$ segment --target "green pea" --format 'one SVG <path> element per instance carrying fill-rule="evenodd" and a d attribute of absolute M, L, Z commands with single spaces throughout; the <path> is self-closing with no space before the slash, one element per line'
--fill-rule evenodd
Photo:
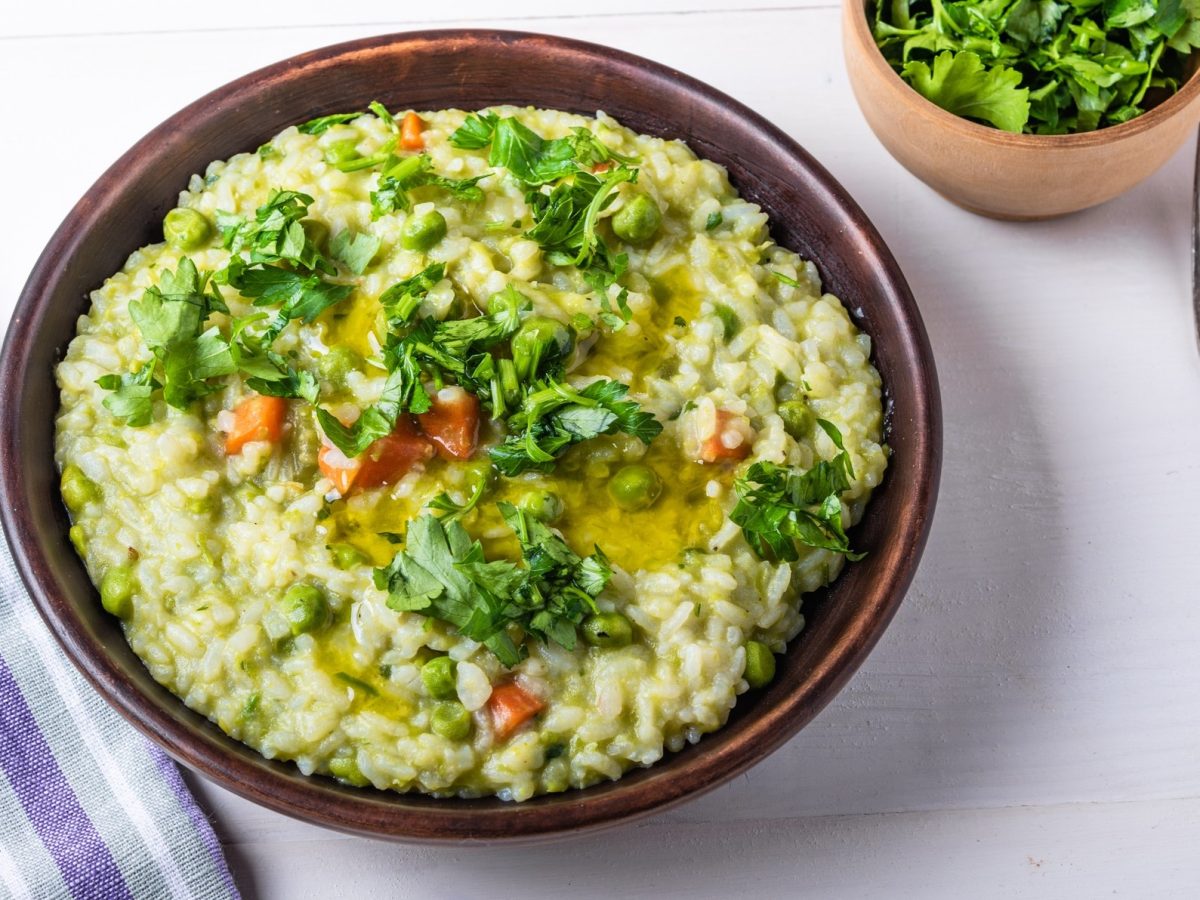
<path fill-rule="evenodd" d="M 317 360 L 316 364 L 318 370 L 324 379 L 336 388 L 344 388 L 346 384 L 346 379 L 351 371 L 361 371 L 364 362 L 362 357 L 355 351 L 348 347 L 339 345 L 332 348 Z"/>
<path fill-rule="evenodd" d="M 324 150 L 324 158 L 326 163 L 335 167 L 353 160 L 359 159 L 362 155 L 358 152 L 356 139 L 343 139 L 330 144 Z"/>
<path fill-rule="evenodd" d="M 337 757 L 329 761 L 329 767 L 330 773 L 339 779 L 357 787 L 364 787 L 370 782 L 362 773 L 354 757 Z"/>
<path fill-rule="evenodd" d="M 439 243 L 447 235 L 447 223 L 442 214 L 434 210 L 410 216 L 404 225 L 401 236 L 401 244 L 404 249 L 423 252 L 427 251 Z"/>
<path fill-rule="evenodd" d="M 449 740 L 463 740 L 469 736 L 472 724 L 471 715 L 461 703 L 455 701 L 439 702 L 433 709 L 430 719 L 430 726 L 433 732 Z"/>
<path fill-rule="evenodd" d="M 213 233 L 212 225 L 204 215 L 196 210 L 185 208 L 176 208 L 167 213 L 163 223 L 163 233 L 167 243 L 179 250 L 188 251 L 197 249 L 207 242 Z"/>
<path fill-rule="evenodd" d="M 623 647 L 631 643 L 633 636 L 633 626 L 629 619 L 619 613 L 612 612 L 608 613 L 600 613 L 590 616 L 583 621 L 582 626 L 584 640 L 590 645 L 605 648 Z"/>
<path fill-rule="evenodd" d="M 428 692 L 434 699 L 447 700 L 457 697 L 456 676 L 457 662 L 448 656 L 438 656 L 425 663 L 421 669 L 421 676 L 422 682 Z"/>
<path fill-rule="evenodd" d="M 778 413 L 783 421 L 785 430 L 793 439 L 800 440 L 809 435 L 815 423 L 815 415 L 804 400 L 791 400 L 779 404 Z"/>
<path fill-rule="evenodd" d="M 347 543 L 336 543 L 329 546 L 334 566 L 338 569 L 344 571 L 354 568 L 367 560 L 364 554 L 354 546 Z"/>
<path fill-rule="evenodd" d="M 68 536 L 78 555 L 84 557 L 86 553 L 87 540 L 82 527 L 78 525 L 72 525 L 68 532 Z"/>
<path fill-rule="evenodd" d="M 329 617 L 329 608 L 323 592 L 317 587 L 307 584 L 294 584 L 283 595 L 283 609 L 293 635 L 297 635 L 315 630 L 324 625 Z"/>
<path fill-rule="evenodd" d="M 525 381 L 536 376 L 543 367 L 568 357 L 574 348 L 574 335 L 566 325 L 555 319 L 543 316 L 530 316 L 523 322 L 511 341 L 512 357 L 519 379 Z"/>
<path fill-rule="evenodd" d="M 746 660 L 745 664 L 744 677 L 752 689 L 763 688 L 773 680 L 776 670 L 776 663 L 774 655 L 768 646 L 758 641 L 748 641 L 745 648 Z"/>
<path fill-rule="evenodd" d="M 626 203 L 624 207 L 613 216 L 612 227 L 615 234 L 621 239 L 631 243 L 639 244 L 649 241 L 660 228 L 662 220 L 661 213 L 656 203 L 648 195 L 639 192 Z"/>
<path fill-rule="evenodd" d="M 632 464 L 623 467 L 616 472 L 609 481 L 608 488 L 609 493 L 618 506 L 627 511 L 642 510 L 652 506 L 662 492 L 662 481 L 653 469 L 643 464 Z"/>
<path fill-rule="evenodd" d="M 510 286 L 507 290 L 494 293 L 488 298 L 487 311 L 489 315 L 496 316 L 515 317 L 529 305 L 528 299 L 518 291 Z"/>
<path fill-rule="evenodd" d="M 533 490 L 522 496 L 519 502 L 519 507 L 532 517 L 546 523 L 552 523 L 562 516 L 564 505 L 558 494 L 548 490 Z"/>
<path fill-rule="evenodd" d="M 103 608 L 111 614 L 120 618 L 126 618 L 132 611 L 132 598 L 134 590 L 134 580 L 131 568 L 126 565 L 117 565 L 108 569 L 101 580 L 100 593 Z"/>
<path fill-rule="evenodd" d="M 65 504 L 70 511 L 76 513 L 89 503 L 99 500 L 101 495 L 98 486 L 92 481 L 75 465 L 68 465 L 63 470 L 60 481 L 60 488 Z"/>

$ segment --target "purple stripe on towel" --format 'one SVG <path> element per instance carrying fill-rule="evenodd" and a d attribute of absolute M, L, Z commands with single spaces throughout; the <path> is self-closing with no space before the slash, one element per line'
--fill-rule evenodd
<path fill-rule="evenodd" d="M 133 899 L 131 894 L 110 852 L 87 815 L 61 770 L 4 660 L 0 657 L 0 766 L 39 837 L 56 863 L 71 894 L 78 898 Z"/>
<path fill-rule="evenodd" d="M 161 776 L 171 789 L 180 805 L 190 820 L 212 860 L 215 867 L 221 875 L 223 883 L 232 898 L 239 898 L 240 894 L 235 885 L 222 851 L 211 824 L 200 808 L 195 798 L 184 783 L 178 767 L 165 753 L 156 747 L 147 745 L 147 751 L 152 757 Z"/>

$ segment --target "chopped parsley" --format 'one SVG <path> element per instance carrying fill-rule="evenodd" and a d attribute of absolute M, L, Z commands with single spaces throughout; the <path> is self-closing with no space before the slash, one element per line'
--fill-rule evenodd
<path fill-rule="evenodd" d="M 333 237 L 330 244 L 330 253 L 333 258 L 344 265 L 350 271 L 356 275 L 361 275 L 374 259 L 382 244 L 381 238 L 366 232 L 355 233 L 345 228 Z"/>
<path fill-rule="evenodd" d="M 372 216 L 376 218 L 402 210 L 407 211 L 413 206 L 407 192 L 417 188 L 429 186 L 440 188 L 447 191 L 456 199 L 467 202 L 477 202 L 483 199 L 483 190 L 478 186 L 478 182 L 490 176 L 486 174 L 466 179 L 454 179 L 438 174 L 433 170 L 431 158 L 425 154 L 398 159 L 390 154 L 381 174 L 377 189 L 371 192 Z"/>
<path fill-rule="evenodd" d="M 614 199 L 619 184 L 636 182 L 638 169 L 629 166 L 637 159 L 612 152 L 588 128 L 576 127 L 569 136 L 547 140 L 512 117 L 501 118 L 490 112 L 471 114 L 449 138 L 451 145 L 461 149 L 483 149 L 490 146 L 488 164 L 506 169 L 528 188 L 525 199 L 533 214 L 533 225 L 525 235 L 540 245 L 553 265 L 578 267 L 595 290 L 601 291 L 619 278 L 628 264 L 625 254 L 613 254 L 596 230 L 600 214 Z M 607 171 L 597 171 L 600 166 L 611 166 Z"/>
<path fill-rule="evenodd" d="M 525 235 L 541 246 L 550 264 L 577 267 L 594 289 L 601 291 L 614 282 L 624 273 L 628 263 L 626 253 L 614 254 L 597 231 L 599 215 L 616 197 L 615 191 L 619 184 L 636 182 L 638 169 L 618 166 L 599 177 L 588 172 L 578 171 L 569 179 L 561 182 L 548 192 L 536 188 L 525 195 L 535 223 Z"/>
<path fill-rule="evenodd" d="M 288 263 L 308 272 L 320 271 L 330 275 L 334 273 L 334 267 L 321 253 L 304 228 L 302 222 L 314 200 L 311 196 L 300 192 L 276 189 L 271 191 L 267 203 L 257 208 L 254 221 L 226 212 L 217 212 L 217 225 L 225 248 L 235 255 L 244 250 L 250 250 L 249 263 L 253 265 L 280 263 Z"/>
<path fill-rule="evenodd" d="M 577 641 L 577 627 L 586 615 L 596 611 L 595 598 L 605 589 L 612 575 L 611 566 L 598 547 L 589 557 L 580 557 L 554 532 L 510 503 L 498 504 L 504 519 L 516 535 L 523 555 L 522 564 L 507 560 L 487 560 L 481 546 L 454 518 L 423 514 L 410 524 L 405 546 L 386 568 L 375 569 L 375 585 L 388 593 L 387 605 L 396 611 L 415 612 L 453 624 L 460 634 L 487 646 L 505 666 L 512 667 L 527 655 L 527 649 L 516 641 L 509 627 L 518 625 L 520 632 L 573 650 Z"/>
<path fill-rule="evenodd" d="M 768 462 L 756 462 L 734 482 L 738 501 L 729 518 L 741 528 L 747 541 L 761 558 L 795 562 L 799 556 L 796 544 L 842 553 L 850 560 L 860 560 L 864 554 L 852 551 L 842 525 L 841 493 L 849 488 L 854 478 L 853 468 L 839 431 L 834 424 L 819 418 L 818 423 L 840 451 L 832 460 L 823 460 L 807 471 Z"/>
<path fill-rule="evenodd" d="M 572 445 L 606 434 L 624 432 L 648 444 L 662 432 L 662 426 L 652 414 L 642 410 L 636 402 L 624 399 L 628 391 L 627 385 L 609 380 L 598 380 L 579 390 L 551 378 L 536 385 L 525 397 L 519 411 L 508 420 L 510 432 L 505 441 L 488 451 L 492 462 L 503 475 L 511 476 L 532 470 L 547 472 L 553 469 L 555 461 Z"/>
<path fill-rule="evenodd" d="M 321 116 L 307 121 L 297 126 L 300 133 L 310 135 L 320 135 L 335 125 L 347 123 L 361 117 L 362 113 L 358 112 Z"/>
<path fill-rule="evenodd" d="M 949 112 L 1008 131 L 1041 134 L 1081 132 L 1128 121 L 1146 112 L 1148 95 L 1174 92 L 1188 75 L 1187 60 L 1200 42 L 1200 5 L 1193 0 L 990 0 L 982 3 L 953 0 L 876 0 L 873 31 L 884 57 L 916 91 Z"/>
<path fill-rule="evenodd" d="M 468 116 L 464 123 L 449 138 L 450 145 L 460 149 L 482 149 L 490 145 L 488 163 L 493 166 L 505 168 L 526 185 L 535 186 L 550 183 L 575 173 L 582 168 L 614 161 L 625 164 L 635 162 L 634 158 L 617 154 L 610 150 L 586 127 L 574 128 L 570 136 L 548 140 L 542 137 L 513 117 L 500 118 L 493 113 L 485 112 Z"/>

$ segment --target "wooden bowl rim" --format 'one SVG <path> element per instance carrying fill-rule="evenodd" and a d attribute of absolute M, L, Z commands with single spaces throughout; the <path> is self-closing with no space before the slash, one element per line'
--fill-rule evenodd
<path fill-rule="evenodd" d="M 926 98 L 904 80 L 886 60 L 874 38 L 869 22 L 868 4 L 873 0 L 843 0 L 850 27 L 846 40 L 854 39 L 875 75 L 890 85 L 896 93 L 921 109 L 922 113 L 943 127 L 965 138 L 977 140 L 1008 149 L 1047 151 L 1065 151 L 1097 147 L 1136 138 L 1185 110 L 1200 93 L 1200 67 L 1170 96 L 1138 117 L 1126 122 L 1089 131 L 1058 135 L 1040 135 L 1010 132 L 971 121 L 946 110 Z"/>
<path fill-rule="evenodd" d="M 121 157 L 88 190 L 49 241 L 18 300 L 0 359 L 0 422 L 10 423 L 0 434 L 0 517 L 20 574 L 44 620 L 73 663 L 112 707 L 176 759 L 243 797 L 280 812 L 349 833 L 416 842 L 529 841 L 607 827 L 657 812 L 722 785 L 779 747 L 817 714 L 849 679 L 885 630 L 912 580 L 931 525 L 941 466 L 941 405 L 932 352 L 913 297 L 893 256 L 859 207 L 818 163 L 786 134 L 737 101 L 691 77 L 641 57 L 582 41 L 518 31 L 448 29 L 397 33 L 353 40 L 294 56 L 245 75 L 195 101 L 156 127 Z M 447 799 L 343 787 L 326 778 L 299 776 L 294 765 L 267 760 L 212 727 L 190 729 L 167 713 L 174 707 L 145 693 L 126 680 L 102 643 L 86 632 L 77 609 L 55 586 L 54 569 L 32 525 L 31 503 L 56 499 L 31 497 L 20 476 L 23 413 L 22 385 L 30 378 L 30 357 L 38 329 L 62 271 L 102 210 L 137 180 L 141 152 L 240 102 L 252 102 L 264 85 L 335 66 L 341 59 L 435 48 L 442 52 L 487 52 L 489 45 L 518 46 L 528 52 L 646 80 L 659 92 L 734 112 L 750 133 L 784 153 L 811 179 L 808 190 L 836 216 L 846 242 L 880 277 L 872 286 L 897 323 L 891 339 L 913 391 L 911 419 L 905 430 L 913 450 L 912 479 L 896 479 L 899 541 L 880 550 L 891 565 L 867 586 L 843 632 L 791 692 L 768 691 L 747 716 L 647 769 L 634 769 L 615 782 L 513 804 L 491 798 L 479 800 Z M 680 125 L 678 133 L 699 140 Z"/>

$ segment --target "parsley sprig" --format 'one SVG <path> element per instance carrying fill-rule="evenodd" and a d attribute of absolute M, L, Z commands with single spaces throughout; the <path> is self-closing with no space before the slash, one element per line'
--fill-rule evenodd
<path fill-rule="evenodd" d="M 790 561 L 799 559 L 797 544 L 834 551 L 852 560 L 859 560 L 865 555 L 852 551 L 842 525 L 841 493 L 850 487 L 855 476 L 850 458 L 839 430 L 827 420 L 818 419 L 818 423 L 840 452 L 831 460 L 822 460 L 809 470 L 763 462 L 756 462 L 734 482 L 738 501 L 729 518 L 741 528 L 746 539 L 759 557 Z"/>
<path fill-rule="evenodd" d="M 533 215 L 534 225 L 525 235 L 540 244 L 552 264 L 578 267 L 593 288 L 601 291 L 616 281 L 628 267 L 626 254 L 614 254 L 596 230 L 600 214 L 615 198 L 618 185 L 636 182 L 638 170 L 630 166 L 637 159 L 612 152 L 588 128 L 576 127 L 569 136 L 547 140 L 511 116 L 502 118 L 493 113 L 472 114 L 449 138 L 450 144 L 461 149 L 481 149 L 489 147 L 488 163 L 506 169 L 527 187 L 525 199 Z M 613 165 L 607 172 L 598 175 L 590 170 L 599 164 Z"/>
<path fill-rule="evenodd" d="M 402 210 L 407 211 L 413 207 L 408 193 L 417 188 L 430 186 L 446 190 L 456 199 L 467 202 L 477 202 L 483 199 L 483 191 L 477 184 L 489 174 L 463 179 L 455 179 L 436 173 L 433 169 L 432 160 L 427 154 L 400 158 L 390 155 L 384 161 L 377 189 L 371 192 L 372 216 L 376 218 Z"/>
<path fill-rule="evenodd" d="M 278 396 L 303 397 L 315 402 L 317 386 L 312 374 L 292 369 L 282 356 L 270 350 L 269 340 L 251 330 L 252 325 L 266 316 L 262 313 L 232 320 L 229 336 L 207 321 L 211 314 L 229 312 L 210 272 L 200 272 L 190 258 L 184 257 L 175 271 L 164 271 L 158 284 L 148 288 L 140 299 L 129 302 L 129 312 L 153 358 L 133 373 L 109 374 L 97 379 L 98 386 L 113 393 L 104 398 L 103 405 L 124 424 L 140 428 L 153 420 L 153 398 L 158 391 L 169 406 L 185 410 L 194 402 L 222 388 L 225 377 L 240 372 L 253 390 Z"/>
<path fill-rule="evenodd" d="M 387 605 L 396 611 L 417 612 L 455 625 L 459 633 L 488 647 L 505 666 L 516 666 L 529 652 L 518 634 L 531 635 L 573 650 L 577 641 L 576 629 L 586 615 L 596 610 L 595 599 L 611 580 L 611 565 L 597 546 L 589 557 L 579 557 L 558 534 L 510 503 L 497 504 L 505 520 L 516 535 L 522 551 L 523 565 L 509 560 L 487 560 L 482 547 L 453 516 L 422 515 L 410 524 L 404 547 L 387 567 L 375 570 L 375 585 L 388 593 Z"/>
<path fill-rule="evenodd" d="M 1010 131 L 1043 134 L 1077 132 L 1125 122 L 1144 113 L 1153 95 L 1174 92 L 1187 74 L 1186 63 L 1193 49 L 1200 46 L 1200 4 L 1192 0 L 986 0 L 875 0 L 874 35 L 886 59 L 919 93 L 951 112 Z"/>
<path fill-rule="evenodd" d="M 625 432 L 648 444 L 661 433 L 663 426 L 652 414 L 643 410 L 636 402 L 625 399 L 629 387 L 617 381 L 598 380 L 579 390 L 552 378 L 536 384 L 527 394 L 519 411 L 508 420 L 510 432 L 505 441 L 490 450 L 489 455 L 493 463 L 502 474 L 510 476 L 533 470 L 546 472 L 553 469 L 555 462 L 570 446 L 606 434 Z"/>
<path fill-rule="evenodd" d="M 390 433 L 403 413 L 419 414 L 428 411 L 431 401 L 424 385 L 426 377 L 438 387 L 450 380 L 479 395 L 490 398 L 494 362 L 487 349 L 515 333 L 520 323 L 516 308 L 497 308 L 495 312 L 473 318 L 438 321 L 428 316 L 414 323 L 421 301 L 444 276 L 444 265 L 437 263 L 387 289 L 380 299 L 388 319 L 388 334 L 382 357 L 388 373 L 380 398 L 365 410 L 352 425 L 346 426 L 324 408 L 315 412 L 326 437 L 348 457 L 358 456 L 372 443 Z"/>

